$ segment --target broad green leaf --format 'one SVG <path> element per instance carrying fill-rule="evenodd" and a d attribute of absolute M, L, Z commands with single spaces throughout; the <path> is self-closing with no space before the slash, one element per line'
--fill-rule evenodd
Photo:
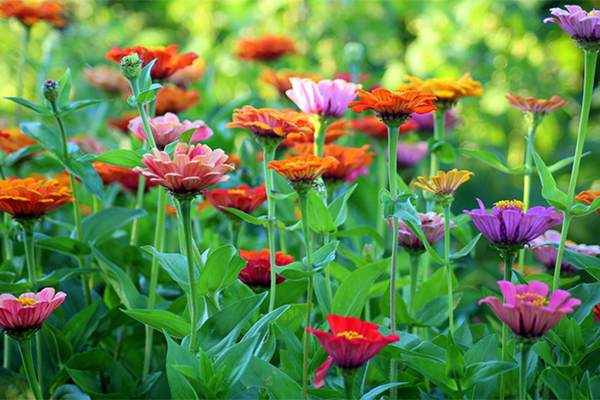
<path fill-rule="evenodd" d="M 55 389 L 50 400 L 91 400 L 91 397 L 85 393 L 78 387 L 72 384 L 67 384 L 59 386 Z"/>
<path fill-rule="evenodd" d="M 73 351 L 76 353 L 80 351 L 89 337 L 91 336 L 98 326 L 100 317 L 103 313 L 103 310 L 100 306 L 102 300 L 98 300 L 72 317 L 64 327 L 62 331 L 65 336 L 73 346 Z"/>
<path fill-rule="evenodd" d="M 598 280 L 600 280 L 600 259 L 596 257 L 591 256 L 568 249 L 564 248 L 563 260 L 581 270 L 584 270 Z M 560 246 L 556 243 L 550 243 L 553 247 L 557 248 Z"/>
<path fill-rule="evenodd" d="M 141 247 L 142 250 L 158 258 L 160 266 L 170 275 L 172 279 L 176 281 L 183 290 L 188 293 L 190 292 L 187 260 L 185 256 L 177 253 L 163 253 L 159 252 L 151 245 Z M 194 264 L 196 282 L 200 277 L 201 273 L 198 267 Z"/>
<path fill-rule="evenodd" d="M 345 192 L 336 198 L 328 207 L 331 216 L 333 217 L 335 226 L 338 227 L 343 224 L 346 220 L 348 215 L 348 202 L 350 197 L 358 185 L 359 184 L 354 184 Z"/>
<path fill-rule="evenodd" d="M 421 310 L 425 305 L 427 303 L 441 296 L 448 296 L 447 277 L 447 268 L 440 268 L 425 282 L 421 284 L 417 292 L 414 306 L 416 310 Z M 455 289 L 458 285 L 456 278 L 453 273 L 452 282 L 453 289 Z"/>
<path fill-rule="evenodd" d="M 200 370 L 198 358 L 187 349 L 181 346 L 171 339 L 169 335 L 165 333 L 168 349 L 166 359 L 166 371 L 172 398 L 177 399 L 198 399 L 194 389 L 182 373 L 175 368 L 177 366 L 184 366 L 188 367 L 192 370 L 194 377 L 199 376 Z"/>
<path fill-rule="evenodd" d="M 101 200 L 104 193 L 104 184 L 90 161 L 79 161 L 71 159 L 58 158 L 63 166 L 69 173 L 74 175 L 81 180 L 86 190 Z"/>
<path fill-rule="evenodd" d="M 314 275 L 318 270 L 313 269 L 309 271 L 306 268 L 305 264 L 301 262 L 293 262 L 287 265 L 279 266 L 275 267 L 277 274 L 287 279 L 292 280 L 300 280 Z"/>
<path fill-rule="evenodd" d="M 456 152 L 452 146 L 447 142 L 442 141 L 433 139 L 432 138 L 429 142 L 428 148 L 430 153 L 435 153 L 438 157 L 441 162 L 446 163 L 453 163 L 456 158 Z"/>
<path fill-rule="evenodd" d="M 571 156 L 558 161 L 550 166 L 548 166 L 548 170 L 553 173 L 572 163 L 575 157 Z M 592 153 L 590 152 L 585 152 L 587 153 L 582 153 L 582 157 L 584 157 Z"/>
<path fill-rule="evenodd" d="M 335 260 L 336 256 L 336 251 L 340 241 L 333 241 L 318 249 L 317 251 L 313 253 L 311 259 L 312 269 L 322 267 Z M 302 260 L 304 265 L 309 264 L 305 256 Z"/>
<path fill-rule="evenodd" d="M 523 174 L 526 170 L 526 166 L 523 165 L 515 168 L 511 168 L 507 167 L 501 162 L 497 156 L 491 153 L 483 151 L 472 150 L 460 149 L 461 152 L 477 159 L 484 162 L 501 171 L 510 174 Z"/>
<path fill-rule="evenodd" d="M 259 217 L 254 217 L 251 215 L 237 209 L 228 207 L 222 207 L 223 210 L 228 211 L 228 212 L 237 216 L 243 220 L 251 224 L 257 225 L 261 225 L 265 226 L 268 222 L 267 216 Z"/>
<path fill-rule="evenodd" d="M 217 249 L 210 253 L 197 283 L 198 296 L 206 295 L 211 293 L 215 293 L 232 283 L 236 281 L 241 270 L 246 266 L 246 262 L 242 259 L 235 247 L 231 245 L 225 245 Z"/>
<path fill-rule="evenodd" d="M 245 374 L 241 376 L 241 380 L 244 385 L 248 387 L 253 387 L 264 388 L 271 398 L 280 400 L 297 399 L 302 397 L 302 388 L 298 383 L 281 370 L 269 363 L 256 357 L 252 357 Z"/>
<path fill-rule="evenodd" d="M 308 196 L 309 200 L 308 213 L 309 225 L 312 230 L 318 233 L 335 233 L 337 230 L 329 210 L 323 202 L 323 201 L 315 191 L 310 191 Z"/>
<path fill-rule="evenodd" d="M 139 77 L 138 78 L 138 87 L 140 92 L 146 91 L 150 89 L 153 83 L 152 84 L 151 72 L 152 68 L 158 59 L 158 58 L 151 61 L 143 68 Z"/>
<path fill-rule="evenodd" d="M 361 397 L 361 400 L 374 400 L 379 399 L 381 394 L 385 392 L 394 387 L 395 387 L 407 384 L 409 382 L 395 382 L 393 383 L 383 384 L 372 389 Z"/>
<path fill-rule="evenodd" d="M 33 393 L 26 378 L 16 373 L 4 368 L 0 368 L 0 398 L 4 399 L 19 400 L 29 400 L 34 398 Z"/>
<path fill-rule="evenodd" d="M 549 204 L 560 210 L 566 211 L 567 195 L 559 189 L 558 189 L 554 178 L 544 162 L 534 149 L 533 145 L 527 137 L 526 139 L 528 142 L 528 149 L 532 152 L 538 171 L 539 176 L 542 184 L 542 196 L 547 200 Z"/>
<path fill-rule="evenodd" d="M 541 378 L 542 380 L 559 400 L 573 400 L 572 384 L 571 380 L 566 376 L 557 370 L 551 369 L 545 369 L 541 374 Z"/>
<path fill-rule="evenodd" d="M 191 324 L 179 316 L 166 310 L 154 309 L 133 309 L 131 310 L 122 310 L 122 312 L 133 318 L 159 331 L 163 331 L 175 338 L 181 339 L 190 334 Z"/>
<path fill-rule="evenodd" d="M 87 244 L 68 237 L 57 237 L 59 236 L 46 239 L 36 241 L 36 246 L 39 247 L 75 256 L 91 254 L 91 248 Z"/>
<path fill-rule="evenodd" d="M 51 356 L 56 358 L 57 363 L 61 367 L 70 359 L 73 354 L 73 348 L 71 344 L 63 334 L 49 322 L 45 322 L 44 325 L 43 334 L 46 338 Z"/>
<path fill-rule="evenodd" d="M 582 303 L 580 306 L 574 308 L 574 313 L 569 317 L 581 324 L 585 318 L 589 316 L 596 304 L 600 303 L 600 283 L 582 283 L 569 290 L 573 298 L 581 299 Z"/>
<path fill-rule="evenodd" d="M 414 316 L 419 322 L 416 326 L 435 326 L 445 321 L 448 317 L 448 296 L 444 295 L 433 299 L 426 303 L 422 308 L 415 312 Z M 455 308 L 461 298 L 461 294 L 453 294 L 453 304 Z"/>
<path fill-rule="evenodd" d="M 147 215 L 147 212 L 143 209 L 131 209 L 120 207 L 113 207 L 104 209 L 92 214 L 84 219 L 81 223 L 82 233 L 82 240 L 85 244 L 89 242 L 94 243 L 103 237 L 111 233 L 135 219 Z M 73 239 L 77 238 L 77 232 L 75 229 L 70 236 Z"/>
<path fill-rule="evenodd" d="M 71 71 L 67 68 L 63 76 L 59 79 L 58 83 L 60 87 L 60 92 L 58 97 L 57 102 L 59 109 L 61 109 L 66 106 L 69 102 L 70 95 L 72 83 L 71 75 Z"/>
<path fill-rule="evenodd" d="M 105 163 L 110 165 L 114 165 L 126 168 L 133 168 L 137 166 L 144 167 L 142 163 L 143 154 L 148 152 L 142 148 L 137 150 L 113 150 L 105 153 L 99 156 L 92 154 L 87 154 L 77 160 L 78 161 L 96 161 Z"/>
<path fill-rule="evenodd" d="M 571 209 L 571 213 L 572 215 L 581 216 L 589 214 L 595 211 L 600 208 L 600 197 L 598 197 L 594 199 L 590 205 L 580 203 L 573 205 Z"/>
<path fill-rule="evenodd" d="M 251 339 L 237 343 L 227 348 L 214 363 L 215 376 L 210 381 L 210 387 L 217 394 L 218 398 L 226 398 L 227 394 L 231 391 L 236 382 L 243 376 L 253 356 L 256 345 L 258 341 L 258 336 Z"/>
<path fill-rule="evenodd" d="M 87 100 L 81 100 L 67 105 L 63 108 L 61 108 L 59 115 L 63 117 L 69 114 L 74 111 L 88 107 L 94 105 L 106 102 L 108 100 L 94 99 Z"/>
<path fill-rule="evenodd" d="M 474 238 L 463 248 L 459 251 L 453 254 L 451 254 L 450 258 L 453 259 L 458 259 L 468 255 L 475 246 L 482 235 L 481 233 Z"/>
<path fill-rule="evenodd" d="M 466 376 L 464 380 L 465 387 L 475 384 L 485 382 L 518 367 L 518 364 L 500 361 L 485 361 L 472 364 L 470 364 L 467 368 Z"/>
<path fill-rule="evenodd" d="M 32 102 L 23 98 L 15 97 L 4 97 L 4 99 L 15 102 L 16 103 L 35 112 L 39 114 L 46 115 L 52 115 L 52 110 L 43 105 L 39 105 Z"/>
<path fill-rule="evenodd" d="M 397 293 L 395 297 L 396 301 L 395 300 L 396 305 L 395 309 L 396 319 L 397 323 L 408 325 L 414 325 L 419 323 L 419 321 L 411 316 L 408 310 L 407 304 L 405 302 L 402 296 Z M 385 317 L 389 318 L 390 314 L 390 286 L 391 285 L 387 284 L 387 289 L 384 293 L 381 299 L 380 305 L 382 313 Z"/>
<path fill-rule="evenodd" d="M 3 159 L 0 164 L 4 166 L 9 167 L 16 163 L 18 161 L 25 157 L 34 153 L 44 148 L 40 145 L 36 145 L 32 145 L 24 148 L 22 148 L 17 151 L 10 154 Z"/>
<path fill-rule="evenodd" d="M 54 131 L 40 122 L 28 122 L 26 123 L 21 123 L 20 128 L 23 133 L 32 138 L 47 149 L 51 151 L 59 158 L 63 158 L 61 137 L 59 133 Z"/>

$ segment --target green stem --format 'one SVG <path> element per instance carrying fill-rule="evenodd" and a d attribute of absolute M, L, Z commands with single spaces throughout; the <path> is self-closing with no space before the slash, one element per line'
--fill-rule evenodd
<path fill-rule="evenodd" d="M 136 194 L 135 210 L 140 210 L 143 206 L 144 197 L 145 191 L 145 185 L 146 179 L 143 175 L 139 175 L 138 180 L 138 186 Z M 133 222 L 131 234 L 130 239 L 130 246 L 137 246 L 137 244 L 139 233 L 139 224 L 140 219 L 136 218 Z M 147 142 L 144 143 L 144 148 L 147 148 Z"/>
<path fill-rule="evenodd" d="M 508 253 L 503 256 L 505 264 L 504 271 L 504 280 L 510 282 L 512 278 L 512 272 L 516 255 L 512 253 Z M 503 324 L 502 331 L 502 361 L 507 361 L 508 343 L 509 333 L 507 324 Z M 504 396 L 506 381 L 505 374 L 502 374 L 500 381 L 500 400 L 504 400 Z"/>
<path fill-rule="evenodd" d="M 303 399 L 308 400 L 308 355 L 309 335 L 306 331 L 310 326 L 310 322 L 312 303 L 313 279 L 311 275 L 308 280 L 308 285 L 306 309 L 306 314 L 305 329 L 303 345 Z M 312 272 L 312 257 L 310 241 L 310 233 L 308 207 L 308 198 L 307 193 L 298 193 L 301 213 L 302 228 L 304 239 L 304 244 L 307 263 L 307 270 Z"/>
<path fill-rule="evenodd" d="M 408 307 L 410 315 L 414 315 L 415 310 L 414 309 L 414 302 L 416 294 L 417 284 L 418 280 L 419 264 L 420 256 L 416 256 L 410 255 L 410 281 L 409 292 Z"/>
<path fill-rule="evenodd" d="M 324 118 L 320 116 L 315 116 L 311 119 L 315 128 L 314 139 L 314 155 L 321 158 L 323 157 L 323 152 L 325 143 L 326 129 L 328 124 Z"/>
<path fill-rule="evenodd" d="M 230 217 L 232 218 L 228 218 L 228 225 L 231 243 L 235 248 L 238 248 L 238 231 L 240 226 L 239 221 L 240 220 L 233 220 L 233 218 L 238 218 L 235 216 Z"/>
<path fill-rule="evenodd" d="M 449 336 L 452 337 L 454 329 L 453 304 L 453 297 L 452 274 L 452 266 L 450 260 L 450 204 L 443 206 L 444 212 L 444 245 L 444 260 L 446 265 L 447 271 L 448 304 L 449 320 Z"/>
<path fill-rule="evenodd" d="M 387 160 L 386 161 L 385 146 L 387 143 L 384 145 L 381 140 L 377 140 L 377 145 L 378 152 L 377 159 L 377 167 L 378 185 L 379 189 L 388 187 Z M 376 217 L 377 225 L 376 223 L 377 230 L 384 239 L 388 230 L 387 225 L 383 217 L 383 203 L 377 200 L 377 213 Z"/>
<path fill-rule="evenodd" d="M 331 285 L 330 266 L 329 262 L 325 267 L 325 275 L 327 286 L 327 291 L 330 307 L 333 303 L 333 297 Z M 329 242 L 330 236 L 329 238 L 329 233 L 325 232 L 324 235 L 324 245 L 327 245 Z"/>
<path fill-rule="evenodd" d="M 274 310 L 276 295 L 276 263 L 275 230 L 275 200 L 272 196 L 273 186 L 273 177 L 272 170 L 267 168 L 269 163 L 274 160 L 277 145 L 264 146 L 264 153 L 263 164 L 265 180 L 265 188 L 267 193 L 268 213 L 268 221 L 267 228 L 268 244 L 270 255 L 270 273 L 271 277 L 270 288 L 269 313 Z"/>
<path fill-rule="evenodd" d="M 530 205 L 530 201 L 531 179 L 533 170 L 532 167 L 532 153 L 530 147 L 526 145 L 525 165 L 526 169 L 524 174 L 523 183 L 524 183 L 523 190 L 523 202 L 525 205 L 525 210 L 528 210 Z M 532 147 L 534 142 L 535 138 L 536 131 L 539 124 L 540 123 L 536 123 L 535 117 L 533 115 L 530 124 L 529 123 L 528 137 Z M 519 267 L 522 272 L 525 265 L 525 255 L 526 251 L 524 247 L 519 253 Z"/>
<path fill-rule="evenodd" d="M 8 369 L 10 369 L 11 357 L 11 343 L 10 338 L 8 335 L 4 335 L 3 350 L 3 368 Z"/>
<path fill-rule="evenodd" d="M 69 158 L 66 130 L 64 123 L 61 116 L 59 114 L 60 110 L 56 101 L 50 102 L 53 114 L 58 124 L 61 135 L 62 152 L 65 159 Z"/>
<path fill-rule="evenodd" d="M 42 351 L 42 346 L 40 334 L 35 335 L 36 345 L 36 352 L 37 364 L 38 380 L 40 384 L 40 389 L 41 387 L 43 392 L 43 372 Z"/>
<path fill-rule="evenodd" d="M 31 348 L 31 342 L 32 341 L 28 340 L 24 342 L 18 342 L 21 355 L 27 379 L 28 379 L 30 387 L 34 395 L 35 400 L 43 400 L 43 397 L 39 383 L 36 377 Z"/>
<path fill-rule="evenodd" d="M 190 351 L 195 352 L 195 342 L 197 323 L 197 310 L 196 303 L 197 299 L 196 288 L 196 280 L 195 276 L 192 243 L 191 203 L 191 200 L 180 200 L 181 212 L 179 216 L 183 223 L 184 240 L 188 271 L 190 292 L 189 293 L 188 300 L 190 312 L 191 328 L 189 346 Z"/>
<path fill-rule="evenodd" d="M 527 358 L 531 345 L 528 343 L 522 343 L 521 348 L 521 362 L 519 368 L 519 400 L 527 400 Z"/>
<path fill-rule="evenodd" d="M 570 219 L 570 210 L 573 205 L 577 181 L 585 139 L 590 110 L 593 91 L 597 57 L 597 51 L 591 51 L 584 51 L 585 56 L 584 81 L 582 107 L 573 164 L 567 195 L 567 211 L 564 212 L 565 215 L 561 235 L 560 245 L 558 251 L 553 280 L 553 291 L 558 290 L 564 248 L 568 231 Z"/>
<path fill-rule="evenodd" d="M 144 108 L 142 104 L 138 103 L 137 108 L 143 123 L 149 145 L 150 145 L 150 149 L 153 149 L 157 147 L 151 130 L 149 125 L 148 118 L 148 117 Z"/>
<path fill-rule="evenodd" d="M 353 400 L 354 398 L 353 392 L 354 386 L 354 382 L 356 375 L 356 370 L 346 370 L 341 374 L 343 375 L 345 392 L 346 396 L 345 399 L 349 400 Z"/>
<path fill-rule="evenodd" d="M 440 111 L 433 111 L 434 121 L 434 127 L 433 140 L 438 141 L 445 141 L 445 120 L 446 110 Z M 430 166 L 429 175 L 435 175 L 439 169 L 439 160 L 435 152 L 430 153 Z M 435 200 L 427 200 L 427 212 L 433 211 L 435 204 Z"/>
<path fill-rule="evenodd" d="M 20 53 L 19 58 L 18 64 L 17 89 L 17 97 L 23 98 L 24 86 L 24 73 L 26 62 L 27 54 L 27 50 L 30 33 L 30 27 L 24 24 L 24 31 L 22 36 Z M 15 114 L 17 126 L 21 121 L 21 107 L 17 105 Z"/>
<path fill-rule="evenodd" d="M 35 223 L 28 223 L 23 225 L 24 233 L 24 242 L 26 261 L 29 281 L 31 285 L 32 291 L 35 292 L 37 287 L 37 270 L 35 262 L 35 256 L 34 247 L 35 243 L 34 238 L 34 231 Z"/>

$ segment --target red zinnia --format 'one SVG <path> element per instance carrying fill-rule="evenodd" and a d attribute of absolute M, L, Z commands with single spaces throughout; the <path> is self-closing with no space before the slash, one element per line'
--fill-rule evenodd
<path fill-rule="evenodd" d="M 326 316 L 333 334 L 308 328 L 306 332 L 314 334 L 326 352 L 329 356 L 324 364 L 316 370 L 313 388 L 323 388 L 327 371 L 332 363 L 343 369 L 355 369 L 361 367 L 383 349 L 387 344 L 401 340 L 397 334 L 383 336 L 378 330 L 378 325 L 352 317 L 345 317 L 330 314 Z"/>
<path fill-rule="evenodd" d="M 277 59 L 286 54 L 292 54 L 296 52 L 294 43 L 290 38 L 283 36 L 278 36 L 270 34 L 267 34 L 261 37 L 242 39 L 238 45 L 238 57 L 246 61 L 271 61 Z"/>
<path fill-rule="evenodd" d="M 44 1 L 40 3 L 30 2 L 25 3 L 21 0 L 6 0 L 0 4 L 0 13 L 3 17 L 8 18 L 13 17 L 19 19 L 24 25 L 31 26 L 38 22 L 43 20 L 62 29 L 66 24 L 65 11 L 61 3 L 53 1 Z"/>
<path fill-rule="evenodd" d="M 242 185 L 235 188 L 227 189 L 216 189 L 203 191 L 203 194 L 210 203 L 218 210 L 227 214 L 229 213 L 221 207 L 235 208 L 246 213 L 250 213 L 256 209 L 267 200 L 266 190 L 263 183 L 261 186 L 250 189 L 248 185 Z"/>
<path fill-rule="evenodd" d="M 198 56 L 194 53 L 175 54 L 179 47 L 176 45 L 170 45 L 166 47 L 145 47 L 141 46 L 120 48 L 114 47 L 107 53 L 106 58 L 119 64 L 124 57 L 136 53 L 143 62 L 143 68 L 153 60 L 157 59 L 151 71 L 151 78 L 161 80 L 170 76 L 178 70 L 190 66 Z"/>
<path fill-rule="evenodd" d="M 247 285 L 256 287 L 269 288 L 271 282 L 270 253 L 269 249 L 264 249 L 259 252 L 253 251 L 248 251 L 240 250 L 241 257 L 247 262 L 247 266 L 239 273 L 239 279 Z M 294 261 L 294 257 L 279 251 L 276 254 L 275 265 L 279 266 L 288 265 Z M 282 282 L 286 279 L 276 274 L 276 285 Z"/>

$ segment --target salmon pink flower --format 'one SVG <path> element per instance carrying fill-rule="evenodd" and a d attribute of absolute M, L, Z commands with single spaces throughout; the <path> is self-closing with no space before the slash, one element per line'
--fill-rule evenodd
<path fill-rule="evenodd" d="M 264 249 L 259 252 L 240 250 L 241 257 L 247 262 L 247 266 L 239 272 L 239 279 L 248 286 L 263 288 L 269 288 L 271 283 L 270 254 L 269 249 Z M 294 261 L 294 257 L 287 255 L 283 252 L 279 251 L 275 253 L 275 266 L 281 266 L 288 265 Z M 282 283 L 286 279 L 276 274 L 276 284 Z"/>
<path fill-rule="evenodd" d="M 207 190 L 203 192 L 204 197 L 218 210 L 226 214 L 230 213 L 222 208 L 223 207 L 233 208 L 242 211 L 246 213 L 250 213 L 262 205 L 267 199 L 266 191 L 263 183 L 262 185 L 251 189 L 248 185 L 241 185 L 235 188 L 227 189 L 219 189 Z"/>
<path fill-rule="evenodd" d="M 600 39 L 600 17 L 597 10 L 593 10 L 590 12 L 584 11 L 580 6 L 574 5 L 565 5 L 567 11 L 557 8 L 551 8 L 550 13 L 559 19 L 550 17 L 543 20 L 543 23 L 554 22 L 572 37 L 580 48 L 585 49 L 592 49 L 597 50 Z"/>
<path fill-rule="evenodd" d="M 178 86 L 184 88 L 190 84 L 198 81 L 203 78 L 203 77 L 206 72 L 206 64 L 204 60 L 200 58 L 196 58 L 191 65 L 184 68 L 178 70 L 170 76 L 168 80 Z"/>
<path fill-rule="evenodd" d="M 402 168 L 410 168 L 414 166 L 420 162 L 423 158 L 429 154 L 428 146 L 428 142 L 422 141 L 415 143 L 404 141 L 400 141 L 398 145 L 398 150 L 397 154 L 398 166 Z"/>
<path fill-rule="evenodd" d="M 564 315 L 574 312 L 573 307 L 581 305 L 581 300 L 573 298 L 569 298 L 571 294 L 566 291 L 558 289 L 548 298 L 549 289 L 546 284 L 538 281 L 532 281 L 528 284 L 517 285 L 507 281 L 497 281 L 505 298 L 505 302 L 494 296 L 489 296 L 484 299 L 480 300 L 478 304 L 488 303 L 501 321 L 509 326 L 514 333 L 524 338 L 536 338 L 542 336 L 559 322 Z"/>
<path fill-rule="evenodd" d="M 550 243 L 559 243 L 561 234 L 556 231 L 548 230 L 548 231 L 531 242 L 529 248 L 544 267 L 551 271 L 554 271 L 556 265 L 558 249 L 550 245 Z M 594 257 L 600 254 L 600 246 L 590 246 L 583 244 L 578 245 L 575 243 L 567 240 L 565 247 L 566 249 Z M 579 269 L 562 260 L 561 267 L 561 273 L 572 275 L 576 273 Z"/>
<path fill-rule="evenodd" d="M 169 190 L 171 194 L 179 200 L 195 197 L 207 188 L 217 183 L 224 182 L 231 178 L 226 175 L 235 170 L 233 166 L 225 163 L 228 158 L 222 149 L 212 150 L 208 145 L 194 146 L 180 141 L 175 148 L 172 160 L 168 154 L 157 149 L 153 149 L 152 153 L 148 153 L 143 156 L 142 162 L 146 168 L 135 167 L 134 171 Z"/>
<path fill-rule="evenodd" d="M 444 238 L 445 234 L 444 219 L 444 215 L 433 212 L 429 212 L 425 214 L 419 213 L 417 214 L 421 222 L 421 228 L 425 237 L 430 245 L 434 245 Z M 403 221 L 399 218 L 399 229 L 398 233 L 399 237 L 399 245 L 403 247 L 408 253 L 415 255 L 421 255 L 426 249 L 424 244 Z M 387 221 L 389 227 L 393 232 L 392 219 L 387 220 Z M 457 227 L 452 220 L 450 222 L 450 229 Z"/>
<path fill-rule="evenodd" d="M 160 116 L 169 113 L 174 113 L 176 114 L 191 109 L 200 103 L 201 99 L 200 91 L 194 90 L 186 90 L 173 85 L 166 85 L 158 91 L 156 99 L 156 115 Z"/>
<path fill-rule="evenodd" d="M 286 92 L 287 96 L 305 113 L 309 115 L 317 115 L 323 117 L 336 119 L 340 118 L 347 109 L 350 102 L 356 98 L 356 93 L 360 86 L 353 83 L 349 83 L 343 80 L 323 80 L 316 83 L 312 79 L 290 78 L 292 89 Z"/>
<path fill-rule="evenodd" d="M 179 140 L 181 133 L 191 129 L 196 128 L 190 141 L 191 144 L 209 138 L 214 132 L 201 120 L 197 120 L 192 122 L 188 120 L 180 121 L 176 114 L 168 113 L 163 116 L 152 119 L 148 119 L 150 129 L 158 149 L 163 150 L 169 144 Z M 137 136 L 143 140 L 147 140 L 147 134 L 141 117 L 137 117 L 129 122 L 129 129 Z"/>
<path fill-rule="evenodd" d="M 388 130 L 386 125 L 376 116 L 367 116 L 356 119 L 352 119 L 353 128 L 366 135 L 376 139 L 387 140 Z M 419 124 L 412 119 L 410 119 L 403 123 L 399 128 L 399 136 L 419 129 Z"/>
<path fill-rule="evenodd" d="M 515 108 L 522 111 L 523 113 L 540 114 L 544 115 L 563 107 L 568 103 L 568 99 L 562 99 L 557 95 L 553 96 L 548 100 L 539 99 L 530 97 L 528 98 L 524 98 L 520 96 L 510 93 L 504 97 L 506 97 L 510 105 Z"/>
<path fill-rule="evenodd" d="M 312 155 L 305 156 L 293 157 L 289 160 L 273 161 L 269 162 L 268 169 L 272 169 L 287 179 L 294 190 L 300 193 L 306 193 L 314 187 L 318 178 L 329 169 L 336 168 L 339 164 L 338 160 L 330 156 L 322 158 Z"/>
<path fill-rule="evenodd" d="M 361 367 L 389 344 L 400 340 L 397 334 L 383 336 L 378 330 L 378 325 L 352 317 L 345 317 L 337 315 L 329 314 L 327 318 L 332 334 L 322 331 L 318 331 L 308 327 L 306 332 L 314 334 L 325 351 L 329 356 L 324 364 L 316 370 L 313 386 L 318 389 L 324 386 L 327 372 L 332 363 L 345 370 L 354 370 Z"/>
<path fill-rule="evenodd" d="M 194 53 L 176 54 L 179 47 L 176 45 L 170 45 L 166 47 L 147 47 L 140 46 L 120 48 L 114 47 L 106 55 L 106 59 L 119 63 L 126 56 L 136 53 L 143 62 L 141 67 L 144 67 L 156 58 L 157 60 L 151 70 L 151 79 L 161 80 L 167 78 L 180 69 L 190 66 L 198 56 Z"/>
<path fill-rule="evenodd" d="M 20 0 L 6 0 L 0 3 L 0 14 L 5 18 L 15 17 L 22 23 L 27 26 L 31 26 L 41 21 L 45 21 L 61 29 L 66 25 L 65 12 L 63 5 L 57 1 L 27 2 Z"/>
<path fill-rule="evenodd" d="M 39 293 L 24 293 L 17 298 L 11 294 L 0 294 L 0 327 L 12 338 L 17 341 L 24 341 L 28 340 L 41 328 L 43 323 L 57 307 L 61 305 L 67 295 L 62 292 L 55 293 L 55 289 L 51 287 L 42 289 Z"/>
<path fill-rule="evenodd" d="M 287 54 L 292 54 L 296 53 L 294 42 L 287 36 L 267 34 L 257 38 L 248 38 L 240 40 L 238 44 L 238 52 L 237 54 L 240 59 L 247 61 L 273 61 Z"/>

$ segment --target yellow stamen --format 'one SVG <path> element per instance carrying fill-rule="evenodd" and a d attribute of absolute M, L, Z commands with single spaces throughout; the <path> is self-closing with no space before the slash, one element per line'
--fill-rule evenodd
<path fill-rule="evenodd" d="M 337 336 L 345 336 L 349 339 L 353 339 L 364 338 L 364 336 L 354 331 L 344 331 L 346 332 L 341 332 L 336 335 Z"/>
<path fill-rule="evenodd" d="M 547 298 L 542 296 L 538 294 L 534 294 L 527 292 L 522 295 L 516 295 L 519 300 L 523 300 L 532 303 L 537 306 L 546 306 L 549 302 Z"/>
<path fill-rule="evenodd" d="M 235 194 L 244 195 L 246 194 L 246 190 L 240 189 L 230 189 L 232 190 L 228 190 L 228 194 L 233 195 Z"/>
<path fill-rule="evenodd" d="M 18 298 L 15 300 L 17 300 L 24 306 L 30 306 L 36 303 L 36 300 L 33 298 Z"/>
<path fill-rule="evenodd" d="M 596 16 L 596 12 L 595 11 L 593 12 L 587 13 L 587 16 L 590 16 L 595 17 Z"/>
<path fill-rule="evenodd" d="M 502 210 L 509 209 L 519 209 L 524 211 L 526 205 L 522 202 L 517 200 L 505 200 L 494 203 L 494 207 L 495 206 Z"/>

